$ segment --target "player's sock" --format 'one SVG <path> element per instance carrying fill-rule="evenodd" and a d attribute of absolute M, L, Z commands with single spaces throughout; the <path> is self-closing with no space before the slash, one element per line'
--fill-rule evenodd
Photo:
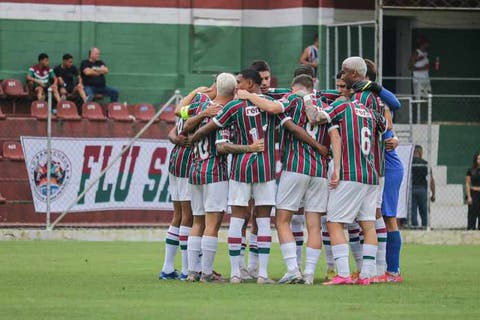
<path fill-rule="evenodd" d="M 202 275 L 209 275 L 213 273 L 213 265 L 217 249 L 218 243 L 218 238 L 210 236 L 203 236 L 201 242 L 202 257 L 201 258 L 202 271 Z"/>
<path fill-rule="evenodd" d="M 375 225 L 377 235 L 378 243 L 378 248 L 376 258 L 376 275 L 380 276 L 384 275 L 386 267 L 386 257 L 387 235 L 387 231 L 383 217 L 376 220 Z"/>
<path fill-rule="evenodd" d="M 321 253 L 321 249 L 315 249 L 308 247 L 306 249 L 306 261 L 305 265 L 304 274 L 314 274 L 319 258 Z"/>
<path fill-rule="evenodd" d="M 342 277 L 350 277 L 349 258 L 349 248 L 348 244 L 341 244 L 337 245 L 334 245 L 331 247 L 337 270 L 337 274 Z"/>
<path fill-rule="evenodd" d="M 271 240 L 272 242 L 271 236 L 270 217 L 266 218 L 256 218 L 258 229 L 257 241 L 258 249 L 259 271 L 258 276 L 261 277 L 268 278 L 268 266 L 271 244 Z"/>
<path fill-rule="evenodd" d="M 165 257 L 163 266 L 162 271 L 166 273 L 170 273 L 175 270 L 174 265 L 175 256 L 178 249 L 179 243 L 179 228 L 170 225 L 166 235 L 165 242 Z"/>
<path fill-rule="evenodd" d="M 188 237 L 191 230 L 191 227 L 185 226 L 180 226 L 179 231 L 179 237 L 180 247 L 182 259 L 182 266 L 181 273 L 185 275 L 189 274 L 188 273 L 188 255 L 187 248 Z"/>
<path fill-rule="evenodd" d="M 242 242 L 242 238 L 241 234 L 243 225 L 244 223 L 244 219 L 234 217 L 230 217 L 230 223 L 228 233 L 228 244 L 229 254 L 231 266 L 231 277 L 235 276 L 240 277 L 240 263 Z"/>
<path fill-rule="evenodd" d="M 376 275 L 376 263 L 377 245 L 365 244 L 363 246 L 363 259 L 362 268 L 360 273 L 360 277 L 361 279 L 370 278 Z"/>
<path fill-rule="evenodd" d="M 248 270 L 257 270 L 258 264 L 258 254 L 257 239 L 257 235 L 251 233 L 249 237 L 249 245 L 248 266 Z"/>
<path fill-rule="evenodd" d="M 202 237 L 196 236 L 189 236 L 188 239 L 187 243 L 188 265 L 188 270 L 190 271 L 197 272 L 201 272 L 201 243 Z"/>
<path fill-rule="evenodd" d="M 243 237 L 242 235 L 242 242 L 241 246 L 240 259 L 239 263 L 240 269 L 244 269 L 245 267 L 245 259 L 246 241 L 246 237 Z"/>
<path fill-rule="evenodd" d="M 296 270 L 298 270 L 298 266 L 296 256 L 296 246 L 295 242 L 287 242 L 289 243 L 285 243 L 281 244 L 281 250 L 284 261 L 287 267 L 288 272 L 293 272 Z"/>
<path fill-rule="evenodd" d="M 362 267 L 363 251 L 363 247 L 361 243 L 360 242 L 360 230 L 361 232 L 360 225 L 356 222 L 347 225 L 349 237 L 349 242 L 351 251 L 355 261 L 357 271 L 360 271 Z"/>
<path fill-rule="evenodd" d="M 360 235 L 359 233 L 360 240 L 360 244 L 363 245 L 364 243 L 364 237 L 363 230 L 360 230 Z"/>
<path fill-rule="evenodd" d="M 322 216 L 321 218 L 322 232 L 322 238 L 324 250 L 326 258 L 327 269 L 329 270 L 333 270 L 335 268 L 335 264 L 331 247 L 330 239 L 327 227 L 326 226 L 326 216 Z"/>
<path fill-rule="evenodd" d="M 291 224 L 291 230 L 295 239 L 296 243 L 297 264 L 301 267 L 302 259 L 302 255 L 304 240 L 304 234 L 305 216 L 303 215 L 292 215 Z"/>
<path fill-rule="evenodd" d="M 402 244 L 401 233 L 397 230 L 398 231 L 388 232 L 387 234 L 386 257 L 387 267 L 387 271 L 391 273 L 400 273 L 400 266 L 399 268 L 400 261 L 400 252 Z"/>

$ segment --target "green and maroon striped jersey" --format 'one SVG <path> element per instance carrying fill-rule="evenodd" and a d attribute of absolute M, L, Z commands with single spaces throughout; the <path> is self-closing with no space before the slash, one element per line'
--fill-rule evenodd
<path fill-rule="evenodd" d="M 196 93 L 190 104 L 181 108 L 181 115 L 182 119 L 186 120 L 196 114 L 197 108 L 195 108 L 211 100 L 208 95 L 201 93 Z"/>
<path fill-rule="evenodd" d="M 192 157 L 193 153 L 191 148 L 178 145 L 175 145 L 171 152 L 170 156 L 169 165 L 169 172 L 176 177 L 185 178 L 189 178 L 189 172 L 192 162 Z M 185 120 L 181 118 L 177 118 L 176 127 L 178 136 L 182 133 L 184 125 Z"/>
<path fill-rule="evenodd" d="M 193 159 L 189 174 L 189 181 L 191 184 L 198 185 L 214 183 L 228 180 L 227 167 L 227 156 L 219 154 L 216 148 L 217 132 L 215 131 L 210 133 L 201 140 L 196 142 L 193 148 Z M 198 106 L 192 104 L 189 109 L 189 113 L 193 116 L 205 110 L 211 105 L 211 100 Z M 212 118 L 205 118 L 198 127 L 201 127 L 212 121 Z"/>
<path fill-rule="evenodd" d="M 282 169 L 284 171 L 294 172 L 316 177 L 327 177 L 328 165 L 328 157 L 322 157 L 320 153 L 310 146 L 297 138 L 288 130 L 283 130 L 282 143 L 283 150 Z M 278 115 L 282 125 L 287 121 L 291 120 L 297 125 L 301 127 L 313 138 L 321 144 L 329 148 L 330 142 L 327 125 L 311 125 L 308 121 L 304 106 L 304 99 L 294 94 L 292 94 L 281 100 L 285 108 L 285 113 Z M 328 107 L 318 99 L 312 93 L 311 98 L 313 103 L 320 108 Z"/>
<path fill-rule="evenodd" d="M 265 94 L 276 100 L 278 100 L 282 98 L 286 95 L 290 93 L 291 93 L 291 89 L 287 88 L 269 88 L 268 92 Z"/>
<path fill-rule="evenodd" d="M 340 91 L 328 89 L 330 90 L 326 90 L 318 91 L 319 98 L 323 100 L 321 101 L 328 103 L 326 104 L 330 104 L 333 103 L 336 99 L 340 97 L 340 93 L 338 92 Z"/>
<path fill-rule="evenodd" d="M 384 114 L 383 108 L 381 103 L 378 97 L 370 91 L 358 91 L 353 94 L 351 100 L 354 101 L 356 100 L 363 104 L 366 107 L 374 110 L 378 113 L 382 115 Z M 382 136 L 380 135 L 374 137 L 379 141 L 375 143 L 374 155 L 375 159 L 375 163 L 377 171 L 382 178 L 384 175 L 385 166 L 385 162 L 384 155 L 385 149 Z"/>
<path fill-rule="evenodd" d="M 213 120 L 219 127 L 225 128 L 229 128 L 233 125 L 232 143 L 243 145 L 247 145 L 251 144 L 258 139 L 264 139 L 265 148 L 264 152 L 254 153 L 233 154 L 230 178 L 236 181 L 250 183 L 266 182 L 275 179 L 275 147 L 274 142 L 275 130 L 277 119 L 276 115 L 270 114 L 261 110 L 248 100 L 232 100 L 225 107 Z M 260 95 L 268 100 L 274 100 L 268 96 Z"/>
<path fill-rule="evenodd" d="M 373 153 L 374 144 L 376 143 L 374 137 L 384 132 L 386 128 L 386 121 L 384 117 L 373 110 L 366 107 L 357 101 L 344 101 L 340 102 L 334 102 L 329 108 L 324 110 L 333 126 L 331 130 L 338 126 L 342 143 L 342 152 L 340 176 L 340 180 L 352 181 L 374 185 L 378 184 L 379 178 L 375 165 L 375 161 Z"/>

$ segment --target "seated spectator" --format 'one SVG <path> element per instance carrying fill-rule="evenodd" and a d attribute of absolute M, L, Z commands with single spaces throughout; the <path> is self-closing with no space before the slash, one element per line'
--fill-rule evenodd
<path fill-rule="evenodd" d="M 89 52 L 89 59 L 82 61 L 80 69 L 84 87 L 87 97 L 87 101 L 92 101 L 96 93 L 97 94 L 108 95 L 110 98 L 111 102 L 118 102 L 118 90 L 114 88 L 107 86 L 105 76 L 109 71 L 105 63 L 101 60 L 99 60 L 100 56 L 100 49 L 93 47 Z"/>
<path fill-rule="evenodd" d="M 62 64 L 60 64 L 54 68 L 54 72 L 56 76 L 60 94 L 62 99 L 66 100 L 68 94 L 79 94 L 85 104 L 87 97 L 83 87 L 82 80 L 79 74 L 78 70 L 73 64 L 73 58 L 71 54 L 68 53 L 63 55 Z"/>
<path fill-rule="evenodd" d="M 58 90 L 56 78 L 53 70 L 49 66 L 49 58 L 47 54 L 41 53 L 38 57 L 38 64 L 34 65 L 30 68 L 28 73 L 26 77 L 29 87 L 34 91 L 38 100 L 44 101 L 47 89 L 51 86 L 54 97 L 58 101 L 60 101 L 60 96 Z"/>

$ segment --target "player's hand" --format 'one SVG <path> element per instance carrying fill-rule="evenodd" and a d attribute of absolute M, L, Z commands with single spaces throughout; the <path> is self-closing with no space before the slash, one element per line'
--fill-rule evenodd
<path fill-rule="evenodd" d="M 177 144 L 181 146 L 187 147 L 191 146 L 191 144 L 187 136 L 182 135 L 178 135 L 177 138 Z"/>
<path fill-rule="evenodd" d="M 430 202 L 435 202 L 435 195 L 432 195 L 430 199 L 432 201 Z"/>
<path fill-rule="evenodd" d="M 389 138 L 384 141 L 385 143 L 385 147 L 387 151 L 390 151 L 396 149 L 399 143 L 398 139 L 393 138 Z"/>
<path fill-rule="evenodd" d="M 222 110 L 223 106 L 219 105 L 213 105 L 207 108 L 207 109 L 203 111 L 205 117 L 206 117 L 210 118 L 215 116 Z"/>
<path fill-rule="evenodd" d="M 252 152 L 263 152 L 264 150 L 264 139 L 256 139 L 250 146 L 251 153 Z"/>
<path fill-rule="evenodd" d="M 334 171 L 331 176 L 329 184 L 330 189 L 336 189 L 338 187 L 339 183 L 339 174 L 335 171 Z"/>
<path fill-rule="evenodd" d="M 320 144 L 318 144 L 317 149 L 318 152 L 324 157 L 328 156 L 329 152 L 329 149 L 326 147 Z"/>
<path fill-rule="evenodd" d="M 472 200 L 471 195 L 469 198 L 467 195 L 467 204 L 470 205 L 472 204 Z"/>
<path fill-rule="evenodd" d="M 237 90 L 237 95 L 238 99 L 248 99 L 250 95 L 250 94 L 247 90 L 239 89 L 241 90 Z"/>

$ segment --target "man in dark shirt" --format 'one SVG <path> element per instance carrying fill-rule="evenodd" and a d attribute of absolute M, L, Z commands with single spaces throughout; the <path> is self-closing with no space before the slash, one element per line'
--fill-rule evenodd
<path fill-rule="evenodd" d="M 421 218 L 422 227 L 427 227 L 427 184 L 428 166 L 428 162 L 423 159 L 422 158 L 423 151 L 421 146 L 416 145 L 414 151 L 412 163 L 412 190 L 411 225 L 414 226 L 418 226 L 417 213 L 417 207 Z M 430 181 L 431 195 L 430 199 L 433 203 L 435 200 L 435 184 L 433 176 L 430 170 Z"/>
<path fill-rule="evenodd" d="M 100 50 L 94 47 L 90 50 L 89 55 L 89 59 L 82 61 L 80 69 L 83 82 L 88 101 L 92 100 L 96 94 L 108 95 L 112 103 L 118 101 L 118 90 L 114 88 L 107 86 L 105 76 L 109 71 L 106 65 L 100 58 Z"/>
<path fill-rule="evenodd" d="M 87 97 L 83 87 L 82 80 L 79 74 L 78 70 L 73 64 L 73 58 L 71 54 L 68 53 L 63 55 L 62 63 L 54 68 L 54 72 L 57 78 L 60 94 L 62 99 L 66 101 L 67 94 L 74 94 L 78 93 L 84 102 L 87 102 Z"/>

